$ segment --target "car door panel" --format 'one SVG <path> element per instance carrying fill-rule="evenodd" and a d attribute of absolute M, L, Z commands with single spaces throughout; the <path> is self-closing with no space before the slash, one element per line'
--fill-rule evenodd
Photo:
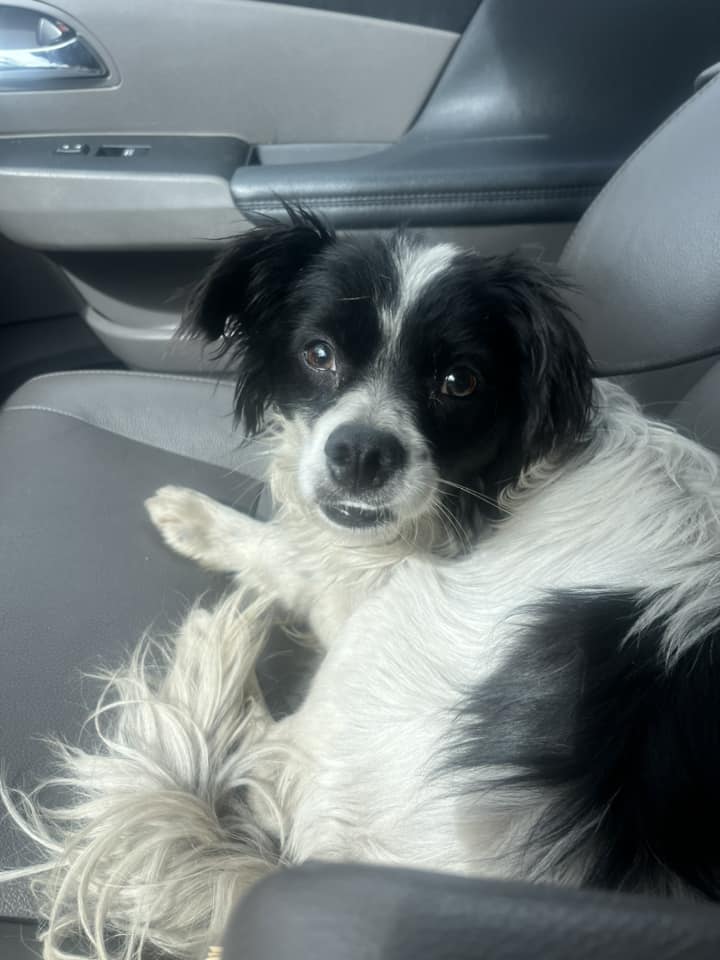
<path fill-rule="evenodd" d="M 614 170 L 654 127 L 692 92 L 694 78 L 720 55 L 720 7 L 712 0 L 693 0 L 681 10 L 675 0 L 612 0 L 594 5 L 548 0 L 540 8 L 527 0 L 484 0 L 464 33 L 431 97 L 408 133 L 386 151 L 332 165 L 292 163 L 284 167 L 258 166 L 238 169 L 231 183 L 235 200 L 246 215 L 281 211 L 277 196 L 317 207 L 339 227 L 389 226 L 400 221 L 421 225 L 567 221 L 577 219 Z"/>
<path fill-rule="evenodd" d="M 695 75 L 720 56 L 720 9 L 714 0 L 691 0 L 680 8 L 676 0 L 608 0 L 602 5 L 577 4 L 572 0 L 495 0 L 444 6 L 408 0 L 309 0 L 305 5 L 245 0 L 177 0 L 170 16 L 158 0 L 140 4 L 64 0 L 63 10 L 30 0 L 25 5 L 69 17 L 108 58 L 110 77 L 74 90 L 0 93 L 0 230 L 18 243 L 47 253 L 63 270 L 85 302 L 84 318 L 104 344 L 128 366 L 189 371 L 213 364 L 196 347 L 173 340 L 185 293 L 223 239 L 242 231 L 267 213 L 283 216 L 282 199 L 313 206 L 340 229 L 388 229 L 407 223 L 494 253 L 521 245 L 554 260 L 576 221 L 619 164 L 656 123 L 690 93 Z M 152 149 L 109 157 L 97 148 L 124 146 Z M 65 142 L 82 146 L 81 155 L 55 155 Z"/>
<path fill-rule="evenodd" d="M 63 20 L 92 46 L 108 66 L 108 76 L 99 80 L 3 88 L 0 70 L 0 232 L 18 245 L 48 254 L 61 266 L 84 302 L 83 317 L 97 335 L 125 364 L 162 369 L 197 369 L 206 363 L 197 347 L 173 341 L 184 291 L 199 274 L 222 239 L 251 226 L 235 203 L 228 185 L 234 170 L 249 163 L 287 161 L 283 148 L 317 159 L 345 158 L 381 148 L 399 139 L 420 110 L 457 40 L 455 29 L 469 19 L 477 3 L 464 0 L 442 14 L 434 4 L 394 0 L 388 4 L 359 0 L 287 5 L 243 0 L 176 0 L 170 12 L 161 0 L 148 0 L 144 4 L 66 0 L 60 7 L 31 0 L 16 0 L 17 6 Z M 121 145 L 151 148 L 131 156 L 98 155 L 99 148 Z"/>
<path fill-rule="evenodd" d="M 111 77 L 94 84 L 65 90 L 0 91 L 0 127 L 4 133 L 107 133 L 208 134 L 234 136 L 251 143 L 287 142 L 392 141 L 402 135 L 420 109 L 457 40 L 457 33 L 387 20 L 251 0 L 173 0 L 170 10 L 164 0 L 145 0 L 141 3 L 99 3 L 95 0 L 65 0 L 57 7 L 28 0 L 16 0 L 17 4 L 69 20 L 70 25 L 91 38 L 111 65 Z"/>

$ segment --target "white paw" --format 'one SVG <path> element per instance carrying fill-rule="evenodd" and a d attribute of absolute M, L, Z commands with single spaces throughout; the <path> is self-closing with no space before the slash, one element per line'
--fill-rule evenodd
<path fill-rule="evenodd" d="M 167 544 L 181 555 L 201 560 L 211 547 L 215 522 L 211 501 L 203 495 L 186 488 L 171 486 L 164 486 L 144 502 L 150 518 Z"/>

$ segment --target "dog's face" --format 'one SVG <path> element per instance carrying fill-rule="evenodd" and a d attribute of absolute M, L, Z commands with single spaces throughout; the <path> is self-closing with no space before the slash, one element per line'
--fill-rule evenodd
<path fill-rule="evenodd" d="M 301 425 L 295 465 L 300 495 L 332 525 L 383 535 L 447 502 L 478 494 L 490 500 L 524 468 L 547 455 L 562 453 L 584 434 L 592 389 L 585 347 L 566 316 L 555 285 L 543 270 L 514 258 L 487 259 L 447 244 L 429 246 L 399 233 L 388 241 L 376 237 L 338 238 L 311 215 L 292 212 L 290 226 L 271 224 L 244 235 L 218 261 L 191 299 L 185 329 L 213 340 L 223 337 L 222 349 L 232 351 L 238 366 L 237 410 L 251 433 L 259 429 L 270 407 Z"/>

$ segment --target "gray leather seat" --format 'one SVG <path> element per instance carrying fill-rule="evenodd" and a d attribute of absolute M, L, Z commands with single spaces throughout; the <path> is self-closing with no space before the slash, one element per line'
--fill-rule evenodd
<path fill-rule="evenodd" d="M 11 784 L 29 786 L 48 769 L 49 754 L 40 739 L 55 734 L 75 741 L 98 689 L 80 675 L 117 662 L 149 626 L 160 633 L 179 621 L 188 605 L 206 591 L 218 591 L 226 585 L 225 577 L 211 575 L 167 549 L 144 514 L 143 500 L 165 483 L 201 488 L 211 496 L 261 517 L 270 511 L 261 480 L 265 469 L 262 449 L 256 444 L 251 452 L 242 450 L 242 436 L 232 434 L 232 384 L 195 377 L 125 372 L 85 372 L 46 375 L 30 381 L 9 398 L 0 415 L 0 643 L 0 753 Z M 0 917 L 33 917 L 33 907 L 25 884 L 0 885 Z M 264 669 L 264 683 L 272 700 L 287 685 L 289 662 L 278 639 Z M 8 867 L 34 856 L 5 821 L 0 820 L 0 867 Z"/>
<path fill-rule="evenodd" d="M 159 630 L 179 618 L 188 603 L 204 590 L 223 588 L 223 577 L 212 577 L 166 549 L 144 515 L 141 502 L 159 486 L 170 483 L 200 488 L 220 500 L 263 515 L 269 506 L 261 498 L 262 459 L 230 434 L 232 387 L 194 377 L 89 372 L 42 377 L 27 384 L 8 400 L 0 416 L 0 644 L 0 750 L 12 781 L 29 783 L 46 769 L 47 753 L 37 738 L 56 732 L 74 741 L 95 690 L 80 681 L 80 673 L 103 662 L 115 663 L 150 624 Z M 720 339 L 720 167 L 716 160 L 720 143 L 720 83 L 716 80 L 690 101 L 636 152 L 594 203 L 572 238 L 563 262 L 586 292 L 578 304 L 584 333 L 596 358 L 603 361 L 642 360 L 687 353 Z M 630 380 L 639 396 L 720 450 L 720 365 L 707 362 Z M 22 887 L 0 887 L 0 916 L 32 917 L 32 906 Z M 0 860 L 4 866 L 31 855 L 5 825 L 0 836 Z M 282 658 L 273 660 L 282 683 Z"/>
<path fill-rule="evenodd" d="M 583 334 L 594 360 L 609 366 L 693 354 L 720 343 L 720 168 L 716 160 L 720 134 L 716 121 L 720 110 L 719 75 L 672 114 L 632 155 L 606 185 L 583 216 L 563 252 L 561 264 L 582 290 L 576 301 Z M 629 378 L 625 384 L 658 415 L 667 416 L 713 363 L 708 361 Z"/>

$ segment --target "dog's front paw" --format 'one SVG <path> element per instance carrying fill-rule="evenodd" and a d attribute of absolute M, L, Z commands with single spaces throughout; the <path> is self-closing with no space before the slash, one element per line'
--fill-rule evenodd
<path fill-rule="evenodd" d="M 145 507 L 153 523 L 167 544 L 177 552 L 184 556 L 200 560 L 205 559 L 212 546 L 215 521 L 212 508 L 212 502 L 205 496 L 187 488 L 166 485 L 145 501 Z"/>

